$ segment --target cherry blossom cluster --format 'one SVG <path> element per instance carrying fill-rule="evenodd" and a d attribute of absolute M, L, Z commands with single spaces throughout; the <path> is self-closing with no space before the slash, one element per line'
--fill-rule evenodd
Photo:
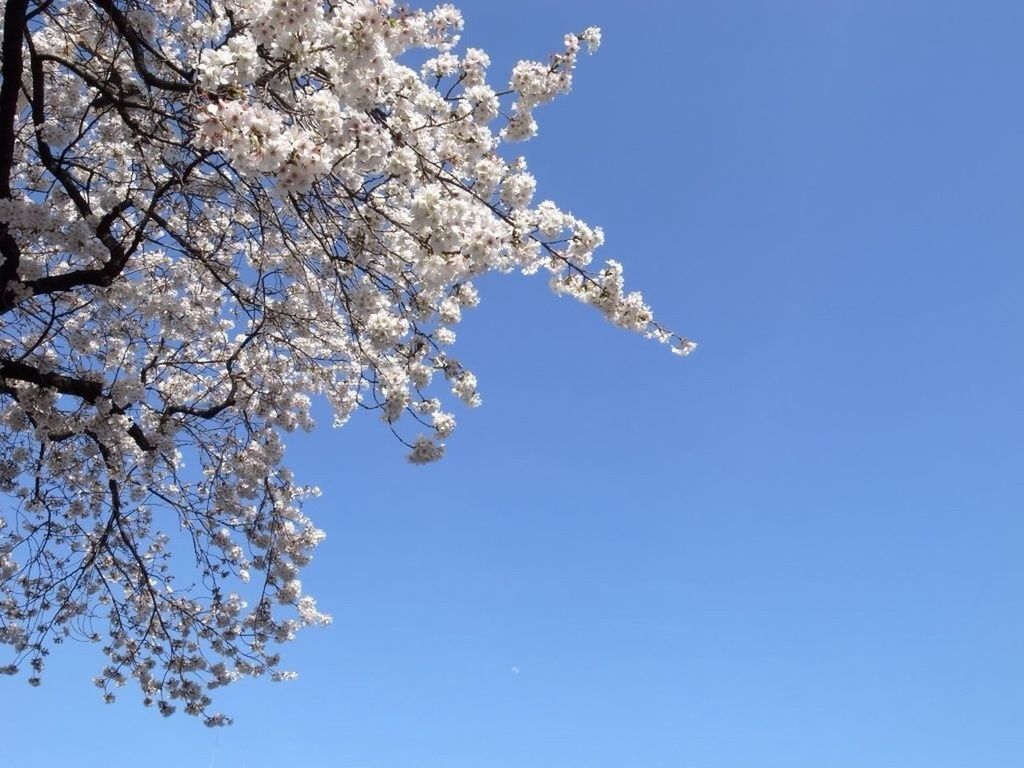
<path fill-rule="evenodd" d="M 312 403 L 323 397 L 340 427 L 358 410 L 373 410 L 406 446 L 412 463 L 437 461 L 456 425 L 453 404 L 480 405 L 477 376 L 453 354 L 457 324 L 480 299 L 473 282 L 485 273 L 549 273 L 553 290 L 592 305 L 613 323 L 689 353 L 694 343 L 661 327 L 640 293 L 626 291 L 618 262 L 590 267 L 604 233 L 538 195 L 536 178 L 508 145 L 536 135 L 538 108 L 569 90 L 579 55 L 600 45 L 599 29 L 569 35 L 548 61 L 520 61 L 502 87 L 489 84 L 490 59 L 482 49 L 458 47 L 464 21 L 455 6 L 416 11 L 387 0 L 6 0 L 3 23 L 22 31 L 23 46 L 5 44 L 0 102 L 0 488 L 14 503 L 0 523 L 0 643 L 13 649 L 14 660 L 0 669 L 38 684 L 51 647 L 73 637 L 101 643 L 107 663 L 95 681 L 108 702 L 129 682 L 164 716 L 181 710 L 219 726 L 230 719 L 211 710 L 211 691 L 247 676 L 289 679 L 277 649 L 303 627 L 329 623 L 299 579 L 324 535 L 301 511 L 316 489 L 298 483 L 285 462 L 285 433 L 313 429 Z"/>

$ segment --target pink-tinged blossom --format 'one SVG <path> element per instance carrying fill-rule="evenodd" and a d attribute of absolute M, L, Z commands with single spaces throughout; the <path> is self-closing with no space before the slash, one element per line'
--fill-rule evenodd
<path fill-rule="evenodd" d="M 211 709 L 210 691 L 251 675 L 286 680 L 277 648 L 304 627 L 329 623 L 299 577 L 325 535 L 303 512 L 303 502 L 319 492 L 299 482 L 285 462 L 284 432 L 313 429 L 312 402 L 324 398 L 338 427 L 360 408 L 376 410 L 418 465 L 440 459 L 455 429 L 454 401 L 474 408 L 482 402 L 476 375 L 453 355 L 457 325 L 480 298 L 473 280 L 488 273 L 550 271 L 553 290 L 594 306 L 613 323 L 689 353 L 693 344 L 659 326 L 641 294 L 626 290 L 618 262 L 589 267 L 605 235 L 550 201 L 535 202 L 537 179 L 504 145 L 533 137 L 543 105 L 570 89 L 579 54 L 601 44 L 596 27 L 568 36 L 547 62 L 519 61 L 505 87 L 488 85 L 490 57 L 478 48 L 458 48 L 464 20 L 453 5 L 418 11 L 387 0 L 214 0 L 168 0 L 125 12 L 112 0 L 59 0 L 38 6 L 23 48 L 22 106 L 1 115 L 15 130 L 9 194 L 0 189 L 0 486 L 17 511 L 0 520 L 0 642 L 14 654 L 0 674 L 26 672 L 29 683 L 41 683 L 44 657 L 54 645 L 72 637 L 100 643 L 107 662 L 95 681 L 108 702 L 128 683 L 164 716 L 182 710 L 215 727 L 230 721 Z M 404 63 L 412 50 L 428 51 L 421 68 Z M 193 544 L 172 548 L 171 530 Z"/>

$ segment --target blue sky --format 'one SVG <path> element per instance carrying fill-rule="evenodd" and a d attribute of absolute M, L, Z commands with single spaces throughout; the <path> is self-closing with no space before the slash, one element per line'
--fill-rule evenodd
<path fill-rule="evenodd" d="M 490 280 L 459 331 L 461 355 L 479 375 L 485 407 L 466 413 L 441 465 L 409 467 L 402 448 L 372 417 L 291 441 L 293 461 L 325 494 L 306 509 L 329 534 L 303 581 L 336 618 L 332 628 L 308 631 L 289 651 L 299 681 L 241 683 L 218 700 L 238 721 L 213 733 L 188 717 L 162 719 L 131 700 L 105 707 L 88 679 L 103 665 L 98 649 L 77 646 L 54 656 L 39 690 L 8 678 L 0 696 L 5 763 L 91 766 L 327 766 L 343 768 L 956 768 L 1024 765 L 1024 452 L 1023 365 L 1024 113 L 1020 99 L 1024 5 L 1014 2 L 839 0 L 643 3 L 470 0 L 464 41 L 490 51 L 498 74 L 520 57 L 544 57 L 567 31 L 602 25 L 603 49 L 580 63 L 574 94 L 540 111 L 541 136 L 524 147 L 544 196 L 607 230 L 606 258 L 620 259 L 667 324 L 702 343 L 687 361 L 610 326 L 591 310 L 549 294 L 544 279 Z"/>

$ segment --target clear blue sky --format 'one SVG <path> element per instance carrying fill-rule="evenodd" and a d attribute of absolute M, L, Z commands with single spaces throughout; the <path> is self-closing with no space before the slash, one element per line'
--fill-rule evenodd
<path fill-rule="evenodd" d="M 1024 106 L 1024 5 L 1015 1 L 812 0 L 720 2 L 468 1 L 465 42 L 488 49 L 500 73 L 519 56 L 543 57 L 567 31 L 602 25 L 604 47 L 581 63 L 574 94 L 540 112 L 541 136 L 526 147 L 541 191 L 607 231 L 606 257 L 620 259 L 668 324 L 702 342 L 688 361 L 605 324 L 595 312 L 548 294 L 544 279 L 490 280 L 460 330 L 461 355 L 479 374 L 486 405 L 466 413 L 441 465 L 410 467 L 401 448 L 373 418 L 292 441 L 294 462 L 326 494 L 307 508 L 329 535 L 303 581 L 336 618 L 329 630 L 310 630 L 289 652 L 299 681 L 243 683 L 220 697 L 238 724 L 213 733 L 191 718 L 162 719 L 131 700 L 105 707 L 88 679 L 103 665 L 99 650 L 82 646 L 54 656 L 42 688 L 0 680 L 4 765 L 428 768 L 1001 768 L 1024 764 L 1024 362 Z"/>

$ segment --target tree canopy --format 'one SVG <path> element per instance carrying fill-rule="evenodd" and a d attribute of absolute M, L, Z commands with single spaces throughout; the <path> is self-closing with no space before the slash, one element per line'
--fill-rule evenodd
<path fill-rule="evenodd" d="M 502 90 L 487 84 L 488 54 L 458 45 L 463 18 L 452 5 L 421 12 L 378 0 L 6 0 L 4 16 L 0 126 L 0 487 L 9 501 L 0 520 L 0 641 L 14 652 L 4 671 L 38 684 L 51 646 L 70 638 L 100 642 L 108 660 L 95 681 L 111 701 L 117 688 L 134 679 L 146 703 L 169 715 L 179 707 L 215 726 L 229 719 L 211 710 L 211 690 L 244 676 L 284 677 L 277 649 L 302 627 L 329 622 L 298 579 L 323 534 L 300 510 L 315 489 L 300 484 L 284 461 L 284 432 L 312 428 L 311 400 L 326 397 L 340 426 L 358 409 L 376 410 L 418 464 L 438 459 L 456 424 L 449 403 L 480 404 L 475 376 L 451 351 L 462 312 L 479 301 L 473 280 L 486 273 L 546 273 L 553 289 L 595 307 L 610 321 L 689 353 L 694 344 L 659 325 L 640 293 L 626 291 L 618 262 L 591 265 L 604 233 L 548 201 L 534 202 L 536 184 L 524 159 L 505 149 L 536 134 L 535 108 L 569 90 L 579 54 L 601 43 L 596 27 L 569 36 L 547 62 L 519 61 Z"/>

